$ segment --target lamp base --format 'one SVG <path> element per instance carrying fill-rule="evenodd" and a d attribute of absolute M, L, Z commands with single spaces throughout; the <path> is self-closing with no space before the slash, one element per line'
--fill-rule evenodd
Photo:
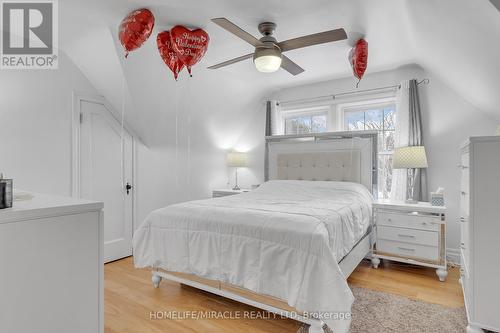
<path fill-rule="evenodd" d="M 239 191 L 242 189 L 237 185 L 236 185 L 231 189 L 235 191 Z"/>

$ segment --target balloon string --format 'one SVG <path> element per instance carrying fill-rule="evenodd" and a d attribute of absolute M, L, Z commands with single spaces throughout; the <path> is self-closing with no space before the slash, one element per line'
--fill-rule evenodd
<path fill-rule="evenodd" d="M 187 172 L 188 172 L 187 176 L 188 200 L 192 199 L 191 198 L 191 107 L 190 102 L 191 98 L 190 93 L 190 80 L 187 80 L 187 95 L 188 95 L 186 99 L 188 104 L 187 105 L 187 131 L 188 135 L 187 140 L 187 152 L 188 156 L 187 165 Z"/>
<path fill-rule="evenodd" d="M 178 129 L 179 115 L 178 111 L 179 107 L 179 103 L 180 97 L 178 93 L 176 93 L 175 104 L 175 157 L 175 177 L 177 193 L 179 193 L 179 187 L 180 189 L 179 182 L 179 133 Z"/>
<path fill-rule="evenodd" d="M 126 90 L 125 83 L 125 71 L 123 72 L 122 81 L 122 95 L 121 116 L 121 121 L 120 138 L 121 156 L 120 154 L 121 174 L 121 185 L 122 193 L 124 193 L 125 184 L 124 155 L 124 126 L 125 104 L 125 88 Z"/>
<path fill-rule="evenodd" d="M 356 85 L 356 89 L 357 88 L 359 87 L 360 79 L 359 79 Z"/>

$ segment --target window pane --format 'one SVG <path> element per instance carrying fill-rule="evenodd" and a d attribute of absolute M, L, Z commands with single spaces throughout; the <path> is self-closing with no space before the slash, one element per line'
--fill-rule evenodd
<path fill-rule="evenodd" d="M 319 115 L 317 116 L 313 116 L 312 119 L 312 132 L 316 133 L 320 133 L 328 131 L 327 130 L 327 122 L 326 115 Z"/>
<path fill-rule="evenodd" d="M 371 110 L 365 111 L 365 129 L 368 130 L 382 130 L 383 128 L 382 126 L 383 110 L 379 109 L 375 110 Z"/>
<path fill-rule="evenodd" d="M 285 134 L 297 134 L 297 119 L 295 118 L 289 118 L 291 119 L 286 119 L 285 124 Z"/>
<path fill-rule="evenodd" d="M 297 133 L 299 134 L 303 134 L 310 133 L 311 131 L 311 117 L 309 116 L 305 116 L 296 118 L 297 120 Z"/>
<path fill-rule="evenodd" d="M 364 111 L 348 111 L 344 113 L 344 129 L 348 131 L 351 131 L 364 130 Z"/>
<path fill-rule="evenodd" d="M 392 178 L 392 158 L 393 158 L 392 154 L 380 154 L 378 157 L 378 183 L 379 199 L 388 199 L 390 195 L 391 190 Z"/>
<path fill-rule="evenodd" d="M 393 151 L 394 149 L 394 130 L 389 130 L 391 131 L 384 131 L 383 134 L 383 142 L 382 149 L 385 151 Z"/>
<path fill-rule="evenodd" d="M 384 108 L 384 129 L 387 130 L 387 129 L 394 130 L 395 128 L 396 115 L 394 107 Z"/>

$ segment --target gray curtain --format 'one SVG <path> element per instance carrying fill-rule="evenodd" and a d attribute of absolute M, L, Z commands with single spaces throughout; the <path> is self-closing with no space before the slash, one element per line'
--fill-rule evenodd
<path fill-rule="evenodd" d="M 420 107 L 417 81 L 414 79 L 409 81 L 409 146 L 423 146 L 424 144 L 422 129 L 421 111 Z M 428 194 L 427 193 L 427 178 L 426 169 L 415 169 L 415 183 L 414 200 L 423 201 L 427 201 Z"/>
<path fill-rule="evenodd" d="M 266 104 L 266 117 L 265 132 L 265 136 L 271 136 L 272 134 L 272 101 L 267 101 Z"/>
<path fill-rule="evenodd" d="M 267 101 L 266 104 L 266 117 L 265 132 L 265 136 L 271 136 L 272 134 L 272 101 Z M 264 168 L 265 172 L 264 173 L 265 181 L 269 180 L 269 172 L 268 168 L 269 160 L 269 156 L 268 145 L 266 141 L 265 144 L 265 157 L 264 164 L 265 162 Z"/>

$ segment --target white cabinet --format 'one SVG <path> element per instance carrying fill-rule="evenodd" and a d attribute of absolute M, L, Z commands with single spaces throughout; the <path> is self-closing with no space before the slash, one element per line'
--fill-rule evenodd
<path fill-rule="evenodd" d="M 0 332 L 31 333 L 61 333 L 65 332 L 80 333 L 90 333 L 103 332 L 103 224 L 102 203 L 79 200 L 62 197 L 34 194 L 33 199 L 25 201 L 15 201 L 12 208 L 0 210 Z"/>
<path fill-rule="evenodd" d="M 381 258 L 435 268 L 440 281 L 445 281 L 447 274 L 445 239 L 446 230 L 445 215 L 446 207 L 432 206 L 427 202 L 421 202 L 417 204 L 410 204 L 385 200 L 378 200 L 373 203 L 374 210 L 375 230 L 376 239 L 373 246 L 372 264 L 377 269 Z"/>
<path fill-rule="evenodd" d="M 461 232 L 461 279 L 469 323 L 468 332 L 477 332 L 484 329 L 500 332 L 500 287 L 498 282 L 500 278 L 500 261 L 498 253 L 498 246 L 500 238 L 500 137 L 471 137 L 461 148 L 460 168 L 461 172 L 460 224 Z"/>

